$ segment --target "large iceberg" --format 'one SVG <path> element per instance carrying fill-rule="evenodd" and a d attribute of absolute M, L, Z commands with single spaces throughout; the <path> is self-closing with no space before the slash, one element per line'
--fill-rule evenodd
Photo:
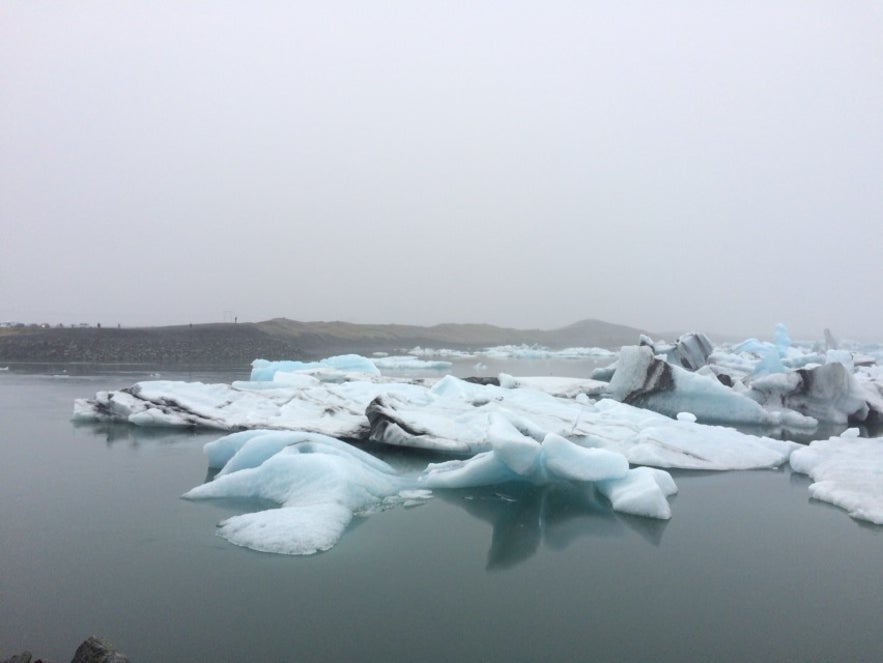
<path fill-rule="evenodd" d="M 228 518 L 219 524 L 218 534 L 234 544 L 265 552 L 302 555 L 328 550 L 336 544 L 353 518 L 397 505 L 416 505 L 430 496 L 430 490 L 479 487 L 515 481 L 541 485 L 558 483 L 591 482 L 609 499 L 613 510 L 651 518 L 666 519 L 672 517 L 667 497 L 677 491 L 674 482 L 666 472 L 644 468 L 630 469 L 627 460 L 614 452 L 582 448 L 554 434 L 547 435 L 541 444 L 521 434 L 505 417 L 496 416 L 491 426 L 492 450 L 466 460 L 430 465 L 417 475 L 400 473 L 383 461 L 347 443 L 315 433 L 268 431 L 246 431 L 230 435 L 205 445 L 210 467 L 220 468 L 214 479 L 183 494 L 186 499 L 228 498 L 234 497 L 268 501 L 277 506 Z"/>
<path fill-rule="evenodd" d="M 319 374 L 277 371 L 270 381 L 235 382 L 231 385 L 160 381 L 141 382 L 125 390 L 99 392 L 94 399 L 76 401 L 73 418 L 82 421 L 121 421 L 140 426 L 196 426 L 229 432 L 256 428 L 299 431 L 346 439 L 361 439 L 464 456 L 491 450 L 490 416 L 501 413 L 540 443 L 548 431 L 586 447 L 608 449 L 624 455 L 630 462 L 661 467 L 722 470 L 777 466 L 786 461 L 794 443 L 740 433 L 732 429 L 702 425 L 686 415 L 679 420 L 638 407 L 605 399 L 593 402 L 587 393 L 596 393 L 597 383 L 562 379 L 500 377 L 499 384 L 481 384 L 448 376 L 436 381 L 394 381 L 378 376 L 329 372 L 326 366 Z M 679 404 L 686 410 L 691 403 L 684 399 Z M 743 398 L 756 409 L 761 406 Z"/>
<path fill-rule="evenodd" d="M 418 395 L 426 391 L 420 384 L 375 378 L 361 374 L 355 376 L 339 373 L 304 374 L 279 372 L 269 381 L 240 381 L 229 384 L 204 384 L 199 382 L 145 381 L 118 391 L 99 391 L 94 398 L 74 401 L 74 421 L 117 421 L 142 426 L 198 427 L 226 431 L 260 428 L 309 431 L 342 438 L 362 438 L 368 434 L 368 422 L 364 412 L 367 404 L 380 394 Z"/>

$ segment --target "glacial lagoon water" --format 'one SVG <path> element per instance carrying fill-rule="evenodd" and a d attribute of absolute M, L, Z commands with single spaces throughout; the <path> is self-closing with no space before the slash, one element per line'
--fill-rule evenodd
<path fill-rule="evenodd" d="M 592 496 L 577 490 L 506 486 L 440 494 L 422 507 L 393 509 L 358 520 L 331 551 L 310 557 L 284 557 L 237 548 L 214 535 L 216 522 L 254 506 L 233 502 L 187 502 L 179 495 L 207 478 L 202 446 L 218 434 L 136 430 L 123 426 L 74 426 L 70 420 L 73 399 L 150 378 L 150 370 L 82 367 L 13 367 L 0 376 L 0 659 L 25 649 L 56 661 L 68 660 L 79 642 L 93 632 L 107 638 L 136 661 L 253 661 L 654 660 L 876 661 L 883 646 L 882 528 L 856 522 L 839 509 L 808 499 L 808 478 L 788 470 L 715 473 L 673 472 L 681 492 L 672 500 L 673 520 L 660 522 L 616 514 Z M 586 374 L 587 363 L 539 361 L 488 366 L 516 374 Z M 227 382 L 247 376 L 247 366 L 240 371 L 161 372 L 163 378 Z M 432 458 L 398 451 L 388 461 L 423 464 Z M 469 372 L 471 365 L 455 365 L 457 374 Z"/>

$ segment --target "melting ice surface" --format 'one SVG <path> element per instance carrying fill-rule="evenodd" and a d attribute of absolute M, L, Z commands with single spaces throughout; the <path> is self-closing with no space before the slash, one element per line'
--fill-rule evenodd
<path fill-rule="evenodd" d="M 253 497 L 272 502 L 277 507 L 224 520 L 219 533 L 234 543 L 261 550 L 303 555 L 333 547 L 353 518 L 397 504 L 418 504 L 435 491 L 519 482 L 535 485 L 580 484 L 603 496 L 620 512 L 665 519 L 671 515 L 667 497 L 676 489 L 669 474 L 655 468 L 722 470 L 777 467 L 790 459 L 792 468 L 815 478 L 811 495 L 846 508 L 854 517 L 882 524 L 883 441 L 857 439 L 851 432 L 804 448 L 796 444 L 706 423 L 754 423 L 812 430 L 818 422 L 870 424 L 883 420 L 883 374 L 876 355 L 830 348 L 825 352 L 792 345 L 785 329 L 778 329 L 774 344 L 755 341 L 715 348 L 701 335 L 685 335 L 675 344 L 656 343 L 642 336 L 640 346 L 622 348 L 614 365 L 595 374 L 600 379 L 501 376 L 468 381 L 453 377 L 387 378 L 378 367 L 437 369 L 428 351 L 412 350 L 408 356 L 368 358 L 357 355 L 333 357 L 317 362 L 254 362 L 251 380 L 222 385 L 149 380 L 123 390 L 102 392 L 75 404 L 74 419 L 124 421 L 140 426 L 199 426 L 234 433 L 206 446 L 210 466 L 220 470 L 214 480 L 187 493 L 186 498 Z M 366 439 L 390 445 L 427 449 L 456 457 L 411 473 L 398 471 L 340 439 Z M 505 347 L 492 352 L 524 352 Z"/>
<path fill-rule="evenodd" d="M 258 430 L 235 434 L 207 444 L 206 451 L 213 467 L 227 458 L 215 479 L 189 491 L 184 497 L 192 499 L 230 497 L 260 498 L 275 503 L 280 507 L 232 517 L 220 523 L 219 534 L 234 544 L 261 551 L 290 554 L 310 554 L 332 548 L 356 513 L 362 515 L 395 502 L 423 495 L 408 495 L 412 483 L 400 476 L 386 463 L 346 443 L 318 434 Z"/>
<path fill-rule="evenodd" d="M 791 454 L 790 463 L 793 470 L 810 476 L 815 482 L 808 487 L 812 498 L 831 503 L 848 511 L 850 516 L 883 526 L 883 438 L 859 438 L 857 429 L 851 428 L 840 436 L 813 442 L 807 447 L 800 448 Z"/>
<path fill-rule="evenodd" d="M 476 384 L 447 375 L 432 387 L 416 393 L 383 393 L 366 406 L 371 440 L 396 446 L 425 448 L 464 456 L 493 449 L 492 414 L 504 414 L 521 432 L 539 441 L 550 431 L 588 448 L 607 449 L 622 454 L 630 463 L 670 468 L 721 470 L 776 467 L 786 461 L 795 443 L 743 434 L 733 429 L 698 424 L 689 414 L 673 419 L 654 412 L 608 399 L 593 402 L 583 394 L 574 398 L 559 397 L 522 384 L 537 384 L 530 380 L 510 379 L 515 388 Z M 500 382 L 509 384 L 510 380 L 503 376 Z"/>

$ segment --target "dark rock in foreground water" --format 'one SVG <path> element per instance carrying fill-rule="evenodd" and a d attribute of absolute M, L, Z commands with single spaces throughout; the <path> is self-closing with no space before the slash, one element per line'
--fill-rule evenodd
<path fill-rule="evenodd" d="M 78 648 L 71 663 L 129 663 L 129 658 L 116 650 L 108 643 L 94 636 L 89 636 Z"/>
<path fill-rule="evenodd" d="M 115 649 L 107 642 L 95 636 L 91 636 L 80 644 L 75 653 L 71 663 L 130 663 L 130 659 Z M 29 650 L 0 661 L 0 663 L 51 663 L 44 659 L 34 659 Z"/>
<path fill-rule="evenodd" d="M 0 661 L 0 663 L 50 663 L 41 659 L 33 659 L 32 655 L 29 651 L 25 651 L 21 653 L 16 655 L 15 655 L 10 658 Z"/>

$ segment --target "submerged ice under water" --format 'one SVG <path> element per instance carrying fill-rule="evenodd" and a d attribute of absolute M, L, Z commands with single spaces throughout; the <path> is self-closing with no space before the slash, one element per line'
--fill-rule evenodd
<path fill-rule="evenodd" d="M 617 511 L 652 518 L 671 518 L 668 497 L 677 491 L 671 476 L 660 468 L 723 470 L 777 467 L 790 459 L 793 470 L 813 475 L 812 496 L 845 507 L 853 517 L 883 524 L 883 439 L 855 444 L 856 430 L 797 451 L 797 444 L 696 421 L 792 426 L 811 430 L 821 422 L 871 421 L 883 414 L 883 395 L 875 360 L 840 351 L 826 354 L 820 365 L 815 350 L 793 348 L 786 334 L 778 332 L 775 345 L 749 341 L 734 348 L 715 348 L 701 335 L 682 337 L 675 346 L 663 346 L 643 337 L 641 347 L 623 348 L 609 371 L 598 371 L 598 379 L 541 377 L 464 380 L 450 376 L 386 378 L 379 368 L 436 370 L 445 366 L 412 355 L 374 358 L 346 355 L 309 363 L 255 361 L 250 380 L 221 385 L 167 381 L 142 382 L 122 391 L 104 392 L 75 404 L 75 419 L 123 421 L 140 426 L 198 426 L 236 432 L 206 446 L 211 466 L 220 469 L 214 479 L 185 493 L 188 499 L 247 497 L 270 501 L 277 507 L 231 517 L 222 522 L 218 532 L 232 543 L 268 552 L 308 554 L 331 548 L 354 518 L 397 505 L 419 505 L 435 491 L 521 482 L 535 484 L 585 482 Z M 454 455 L 458 458 L 410 472 L 398 471 L 345 441 L 354 439 Z M 566 356 L 581 356 L 573 348 Z"/>

